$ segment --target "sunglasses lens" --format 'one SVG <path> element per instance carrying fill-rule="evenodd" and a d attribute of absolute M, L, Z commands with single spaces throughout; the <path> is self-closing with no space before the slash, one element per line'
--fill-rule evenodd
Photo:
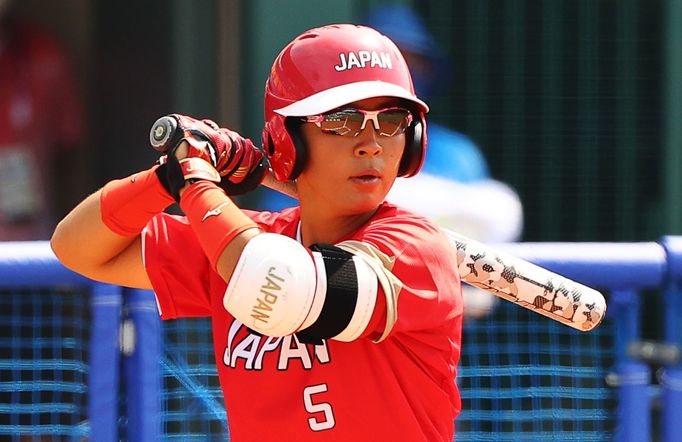
<path fill-rule="evenodd" d="M 323 119 L 319 124 L 320 128 L 325 132 L 341 135 L 356 136 L 360 131 L 364 117 L 361 113 L 355 110 L 344 110 L 323 115 Z"/>
<path fill-rule="evenodd" d="M 385 136 L 394 136 L 403 133 L 409 124 L 410 120 L 410 112 L 403 109 L 392 109 L 381 113 L 378 115 L 378 119 L 380 127 L 380 135 Z"/>
<path fill-rule="evenodd" d="M 365 113 L 355 109 L 348 109 L 322 115 L 317 124 L 323 132 L 352 137 L 356 136 L 363 130 L 363 123 L 367 124 L 374 125 L 373 118 L 370 111 L 366 119 L 370 120 L 365 123 Z M 378 113 L 376 119 L 379 125 L 379 135 L 388 137 L 397 135 L 403 133 L 411 120 L 411 114 L 408 110 L 396 108 L 391 108 Z"/>

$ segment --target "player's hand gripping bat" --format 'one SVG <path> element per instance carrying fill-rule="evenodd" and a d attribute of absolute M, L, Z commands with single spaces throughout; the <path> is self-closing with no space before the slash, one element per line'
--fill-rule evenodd
<path fill-rule="evenodd" d="M 482 289 L 490 293 L 581 331 L 589 331 L 599 325 L 605 316 L 606 308 L 605 298 L 600 292 L 524 260 L 510 255 L 465 237 L 447 229 L 442 229 L 457 252 L 459 274 L 462 281 Z M 163 116 L 154 125 L 150 133 L 150 143 L 157 151 L 164 152 L 168 150 L 167 142 L 172 139 L 177 126 L 174 120 Z M 295 198 L 297 194 L 295 184 L 291 182 L 280 182 L 267 172 L 261 184 Z"/>

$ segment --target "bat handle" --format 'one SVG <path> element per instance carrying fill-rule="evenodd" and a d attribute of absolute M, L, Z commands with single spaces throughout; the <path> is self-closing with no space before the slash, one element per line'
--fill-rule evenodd
<path fill-rule="evenodd" d="M 164 153 L 168 152 L 172 146 L 171 145 L 171 140 L 175 138 L 176 132 L 178 129 L 178 121 L 173 117 L 169 116 L 165 116 L 158 119 L 153 125 L 150 131 L 149 140 L 152 147 L 157 151 Z"/>
<path fill-rule="evenodd" d="M 284 181 L 284 182 L 276 180 L 270 168 L 268 168 L 261 184 L 264 186 L 279 192 L 283 194 L 293 198 L 298 199 L 296 186 L 295 182 L 291 181 Z"/>
<path fill-rule="evenodd" d="M 165 116 L 160 118 L 153 124 L 149 134 L 149 141 L 151 146 L 157 151 L 163 153 L 167 153 L 173 146 L 174 141 L 176 141 L 179 135 L 179 131 L 178 122 L 174 116 Z M 297 195 L 296 184 L 292 181 L 281 182 L 276 180 L 270 168 L 268 168 L 261 184 L 286 195 L 297 199 Z"/>

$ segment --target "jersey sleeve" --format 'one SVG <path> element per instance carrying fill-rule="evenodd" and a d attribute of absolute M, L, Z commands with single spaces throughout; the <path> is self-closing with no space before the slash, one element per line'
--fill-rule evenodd
<path fill-rule="evenodd" d="M 154 290 L 162 319 L 210 316 L 212 311 L 211 292 L 224 292 L 227 283 L 212 268 L 209 261 L 194 234 L 186 217 L 161 213 L 152 219 L 144 229 L 142 235 L 142 252 L 145 268 Z M 243 210 L 263 231 L 281 231 L 283 227 L 291 224 L 284 219 L 277 213 Z M 296 211 L 289 211 L 287 217 L 296 217 Z"/>
<path fill-rule="evenodd" d="M 194 235 L 186 218 L 162 213 L 152 219 L 142 233 L 142 251 L 145 268 L 153 287 L 162 319 L 172 319 L 182 317 L 210 316 L 210 291 L 211 272 L 210 264 Z"/>
<path fill-rule="evenodd" d="M 392 314 L 395 321 L 389 333 L 403 332 L 430 329 L 440 325 L 444 326 L 462 314 L 461 282 L 458 274 L 456 253 L 442 232 L 427 220 L 419 217 L 401 217 L 378 220 L 354 239 L 371 245 L 390 258 L 392 264 L 383 266 L 400 282 L 400 288 L 394 298 L 383 289 L 381 295 L 386 302 L 386 321 L 391 321 Z"/>

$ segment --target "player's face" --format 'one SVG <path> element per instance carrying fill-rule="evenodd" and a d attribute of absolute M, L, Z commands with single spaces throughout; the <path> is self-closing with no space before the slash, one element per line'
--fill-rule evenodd
<path fill-rule="evenodd" d="M 402 129 L 391 135 L 375 129 L 372 121 L 366 120 L 365 126 L 356 136 L 342 135 L 326 132 L 313 122 L 303 123 L 302 128 L 302 135 L 309 154 L 307 166 L 297 179 L 297 187 L 302 205 L 313 204 L 340 215 L 362 214 L 373 211 L 384 199 L 395 180 L 405 146 L 405 135 Z M 342 108 L 345 109 L 357 109 L 372 111 L 400 106 L 400 100 L 392 98 L 380 97 L 358 101 Z"/>

